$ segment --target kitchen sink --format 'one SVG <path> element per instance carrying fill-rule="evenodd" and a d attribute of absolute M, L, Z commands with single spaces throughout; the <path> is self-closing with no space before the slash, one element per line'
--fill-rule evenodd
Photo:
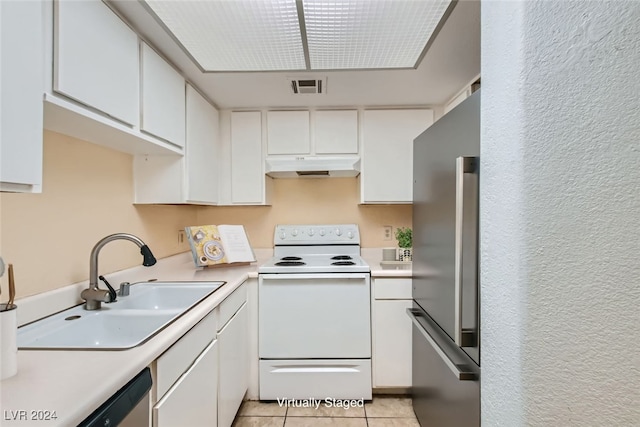
<path fill-rule="evenodd" d="M 119 296 L 117 301 L 103 305 L 101 310 L 87 311 L 82 304 L 19 328 L 17 338 L 19 349 L 110 350 L 122 350 L 134 347 L 143 343 L 152 337 L 223 285 L 226 282 L 146 282 L 131 285 L 129 296 Z"/>
<path fill-rule="evenodd" d="M 130 295 L 125 297 L 119 297 L 116 302 L 108 304 L 103 304 L 103 309 L 112 310 L 138 309 L 147 310 L 161 310 L 182 309 L 187 308 L 207 296 L 214 290 L 220 286 L 225 282 L 215 282 L 219 284 L 212 290 L 208 283 L 189 282 L 177 283 L 176 282 L 170 283 L 148 282 L 134 285 L 130 287 Z"/>

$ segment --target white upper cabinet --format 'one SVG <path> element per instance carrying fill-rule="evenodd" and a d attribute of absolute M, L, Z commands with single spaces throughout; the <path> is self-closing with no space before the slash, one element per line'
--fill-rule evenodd
<path fill-rule="evenodd" d="M 433 123 L 433 111 L 428 109 L 400 109 L 398 110 L 364 110 L 363 118 L 361 192 L 361 203 L 411 203 L 413 195 L 413 140 Z"/>
<path fill-rule="evenodd" d="M 43 151 L 43 76 L 42 7 L 39 2 L 27 1 L 0 1 L 0 104 L 0 191 L 41 192 Z"/>
<path fill-rule="evenodd" d="M 269 155 L 296 154 L 310 154 L 311 150 L 310 143 L 310 126 L 309 111 L 267 111 L 267 143 Z"/>
<path fill-rule="evenodd" d="M 139 57 L 138 36 L 102 1 L 82 1 L 60 0 L 55 2 L 54 67 L 54 91 L 55 91 L 130 125 L 135 126 L 139 125 Z"/>
<path fill-rule="evenodd" d="M 314 128 L 315 153 L 320 154 L 358 154 L 358 114 L 357 110 L 332 110 L 330 111 L 316 111 L 313 122 Z"/>
<path fill-rule="evenodd" d="M 148 204 L 218 204 L 218 145 L 219 121 L 218 110 L 188 84 L 186 90 L 186 135 L 184 156 L 154 155 L 137 155 L 134 159 L 134 173 L 135 203 Z"/>
<path fill-rule="evenodd" d="M 183 148 L 185 141 L 185 80 L 179 73 L 150 47 L 142 41 L 141 46 L 142 69 L 141 90 L 142 97 L 141 110 L 141 130 L 177 145 Z"/>
<path fill-rule="evenodd" d="M 262 126 L 261 111 L 253 112 L 231 112 L 231 128 L 230 132 L 231 148 L 231 204 L 265 204 L 265 182 L 267 178 L 264 172 L 262 141 Z"/>
<path fill-rule="evenodd" d="M 213 204 L 218 203 L 218 148 L 219 116 L 217 110 L 191 86 L 187 84 L 186 102 L 187 106 L 186 135 L 187 189 L 187 201 L 198 203 Z"/>

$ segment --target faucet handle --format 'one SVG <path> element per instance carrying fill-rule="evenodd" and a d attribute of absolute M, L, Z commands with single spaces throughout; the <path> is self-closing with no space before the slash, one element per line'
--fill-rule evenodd
<path fill-rule="evenodd" d="M 120 285 L 119 290 L 119 294 L 121 297 L 126 296 L 128 296 L 130 293 L 130 288 L 131 284 L 128 282 L 122 282 Z"/>
<path fill-rule="evenodd" d="M 105 283 L 105 284 L 109 290 L 110 300 L 109 302 L 115 302 L 117 298 L 117 294 L 115 290 L 109 283 L 104 276 L 100 275 L 98 278 Z"/>

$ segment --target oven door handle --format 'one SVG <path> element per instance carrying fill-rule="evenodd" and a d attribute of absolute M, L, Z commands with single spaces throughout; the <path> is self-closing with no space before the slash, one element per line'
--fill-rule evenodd
<path fill-rule="evenodd" d="M 321 279 L 367 279 L 370 277 L 370 273 L 311 273 L 289 274 L 262 273 L 258 276 L 264 280 L 278 280 Z"/>

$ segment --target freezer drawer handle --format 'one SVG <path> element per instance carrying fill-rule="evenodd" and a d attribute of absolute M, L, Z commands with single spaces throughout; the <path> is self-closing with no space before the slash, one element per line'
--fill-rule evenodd
<path fill-rule="evenodd" d="M 410 308 L 407 308 L 407 313 L 411 319 L 414 325 L 429 343 L 447 366 L 458 379 L 462 381 L 471 381 L 476 380 L 476 374 L 472 371 L 466 370 L 464 365 L 457 365 L 452 361 L 420 323 L 417 318 L 416 311 Z"/>

